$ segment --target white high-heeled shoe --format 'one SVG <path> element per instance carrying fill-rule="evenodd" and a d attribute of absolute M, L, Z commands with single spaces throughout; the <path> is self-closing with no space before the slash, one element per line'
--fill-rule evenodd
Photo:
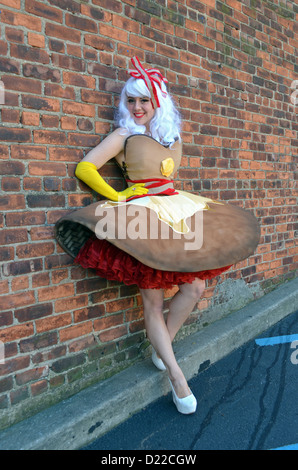
<path fill-rule="evenodd" d="M 166 368 L 161 358 L 158 357 L 156 352 L 152 347 L 152 354 L 151 358 L 153 363 L 158 369 L 163 371 L 167 369 Z"/>
<path fill-rule="evenodd" d="M 170 379 L 169 380 L 172 391 L 173 401 L 178 411 L 183 414 L 190 414 L 195 413 L 197 406 L 197 401 L 195 397 L 192 393 L 190 395 L 183 398 L 179 398 L 176 393 L 174 389 L 173 385 Z"/>

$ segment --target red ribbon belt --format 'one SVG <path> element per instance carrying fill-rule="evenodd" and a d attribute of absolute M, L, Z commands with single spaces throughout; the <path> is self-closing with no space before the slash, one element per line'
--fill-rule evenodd
<path fill-rule="evenodd" d="M 152 195 L 167 195 L 169 196 L 179 194 L 175 189 L 173 180 L 159 179 L 143 179 L 139 180 L 127 180 L 127 182 L 130 186 L 137 183 L 145 183 L 145 187 L 148 189 L 148 193 L 143 195 L 133 196 L 127 200 L 130 200 L 140 198 Z"/>

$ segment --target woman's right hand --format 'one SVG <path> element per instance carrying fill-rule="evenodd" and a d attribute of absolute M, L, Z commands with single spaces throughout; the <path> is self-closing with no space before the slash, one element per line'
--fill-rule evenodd
<path fill-rule="evenodd" d="M 146 188 L 144 183 L 137 183 L 132 186 L 131 186 L 120 192 L 118 192 L 118 201 L 123 201 L 135 196 L 137 196 L 144 195 L 148 193 L 148 189 Z"/>

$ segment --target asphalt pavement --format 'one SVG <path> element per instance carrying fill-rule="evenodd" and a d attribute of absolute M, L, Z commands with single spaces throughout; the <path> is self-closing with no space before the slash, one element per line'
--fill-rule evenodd
<path fill-rule="evenodd" d="M 187 451 L 206 450 L 298 450 L 298 402 L 297 398 L 298 382 L 298 309 L 254 339 L 248 342 L 225 357 L 203 370 L 189 381 L 190 386 L 198 401 L 198 408 L 196 414 L 185 416 L 177 412 L 170 393 L 160 398 L 81 450 L 121 450 L 140 451 L 183 450 Z"/>

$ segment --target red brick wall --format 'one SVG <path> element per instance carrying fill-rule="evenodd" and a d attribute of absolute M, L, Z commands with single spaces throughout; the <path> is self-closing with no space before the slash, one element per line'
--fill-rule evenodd
<path fill-rule="evenodd" d="M 294 183 L 294 170 L 297 163 L 297 107 L 291 102 L 292 82 L 297 78 L 298 8 L 294 1 L 226 0 L 159 0 L 44 0 L 2 0 L 0 19 L 0 82 L 5 91 L 5 104 L 1 105 L 0 148 L 1 189 L 0 206 L 1 307 L 0 340 L 5 343 L 5 363 L 0 366 L 0 427 L 4 427 L 76 391 L 96 379 L 101 379 L 138 359 L 146 345 L 140 297 L 136 288 L 105 281 L 75 265 L 57 244 L 53 236 L 54 223 L 65 213 L 96 200 L 96 196 L 74 177 L 74 169 L 84 152 L 96 145 L 113 127 L 113 116 L 119 92 L 125 80 L 130 57 L 137 54 L 141 61 L 160 68 L 168 78 L 172 92 L 184 117 L 184 155 L 176 187 L 197 192 L 209 197 L 230 201 L 254 212 L 262 227 L 261 241 L 255 255 L 237 265 L 229 274 L 211 282 L 190 321 L 194 322 L 214 305 L 214 290 L 218 281 L 244 279 L 248 286 L 257 285 L 262 293 L 296 275 L 297 252 L 294 246 L 294 221 L 297 199 Z M 116 188 L 122 188 L 122 181 L 117 167 L 111 161 L 101 172 Z"/>

